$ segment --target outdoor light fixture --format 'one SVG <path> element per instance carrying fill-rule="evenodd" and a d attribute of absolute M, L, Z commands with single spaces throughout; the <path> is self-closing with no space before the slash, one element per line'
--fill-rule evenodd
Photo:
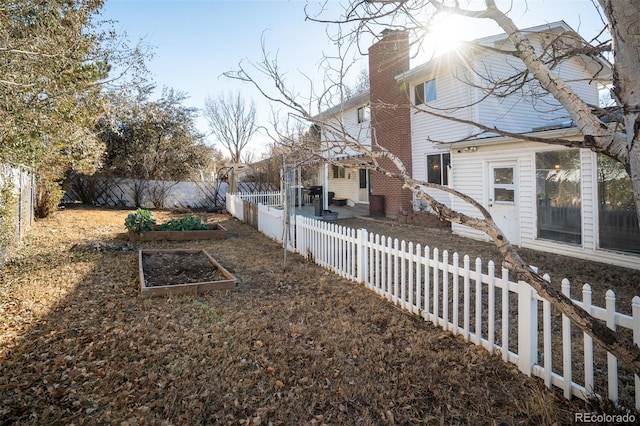
<path fill-rule="evenodd" d="M 473 146 L 469 147 L 464 147 L 462 151 L 465 152 L 475 152 L 477 151 L 477 147 L 476 146 Z"/>

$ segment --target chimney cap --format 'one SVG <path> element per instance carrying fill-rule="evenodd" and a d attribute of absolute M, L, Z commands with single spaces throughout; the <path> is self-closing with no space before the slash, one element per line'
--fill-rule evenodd
<path fill-rule="evenodd" d="M 391 28 L 387 28 L 381 31 L 381 35 L 382 37 L 386 37 L 390 33 L 394 31 L 395 30 L 389 29 Z"/>

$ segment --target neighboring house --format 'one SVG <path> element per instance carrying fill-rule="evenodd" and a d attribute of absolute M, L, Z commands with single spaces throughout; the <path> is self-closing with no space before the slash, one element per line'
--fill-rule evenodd
<path fill-rule="evenodd" d="M 413 68 L 409 68 L 409 45 L 407 33 L 390 30 L 369 51 L 371 126 L 377 142 L 400 157 L 414 178 L 449 186 L 472 197 L 489 209 L 497 223 L 515 245 L 615 264 L 640 268 L 640 237 L 630 184 L 624 171 L 618 163 L 585 149 L 574 149 L 483 133 L 469 122 L 475 122 L 515 133 L 526 133 L 543 138 L 581 139 L 582 135 L 573 127 L 566 111 L 549 95 L 541 97 L 535 81 L 525 83 L 524 89 L 510 94 L 491 92 L 487 80 L 497 81 L 525 68 L 518 59 L 488 51 L 468 50 L 455 51 Z M 554 70 L 587 104 L 598 105 L 601 88 L 610 81 L 611 69 L 607 62 L 583 57 L 563 61 Z M 419 201 L 412 201 L 409 191 L 401 189 L 402 182 L 390 180 L 374 172 L 371 176 L 371 194 L 381 194 L 385 199 L 386 216 L 393 217 L 404 211 L 422 208 Z M 560 21 L 524 30 L 538 49 L 552 40 L 571 42 L 571 37 L 580 37 L 565 23 Z M 441 191 L 429 190 L 435 198 L 459 211 L 475 216 L 479 214 L 475 209 Z M 505 34 L 476 40 L 481 44 L 491 47 L 509 48 Z M 458 224 L 451 224 L 454 233 L 475 238 L 488 239 L 484 234 Z M 462 120 L 457 122 L 418 111 L 419 109 Z M 343 106 L 342 113 L 350 111 Z"/>

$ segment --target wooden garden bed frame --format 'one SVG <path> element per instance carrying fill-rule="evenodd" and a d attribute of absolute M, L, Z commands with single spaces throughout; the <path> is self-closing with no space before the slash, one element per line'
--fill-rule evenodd
<path fill-rule="evenodd" d="M 219 290 L 228 290 L 235 289 L 239 280 L 218 262 L 204 249 L 141 249 L 139 252 L 139 276 L 141 288 L 141 294 L 144 296 L 165 296 L 170 295 L 193 294 Z M 156 254 L 171 254 L 173 253 L 201 254 L 227 279 L 214 281 L 166 285 L 162 286 L 146 286 L 143 264 L 143 255 Z"/>
<path fill-rule="evenodd" d="M 146 241 L 169 240 L 177 241 L 182 240 L 211 240 L 228 239 L 228 232 L 223 226 L 217 223 L 212 224 L 207 224 L 208 230 L 177 231 L 163 231 L 155 230 L 139 234 L 129 231 L 128 236 L 130 241 Z"/>

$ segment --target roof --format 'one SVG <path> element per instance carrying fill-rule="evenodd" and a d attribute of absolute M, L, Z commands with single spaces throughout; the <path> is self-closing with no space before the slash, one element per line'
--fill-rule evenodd
<path fill-rule="evenodd" d="M 451 60 L 461 56 L 474 54 L 474 48 L 471 47 L 463 48 L 446 53 L 396 76 L 396 81 L 411 81 L 433 72 L 442 62 Z M 363 91 L 335 106 L 317 114 L 312 118 L 320 121 L 333 116 L 357 106 L 367 103 L 370 99 L 370 95 L 369 91 Z M 606 59 L 602 58 L 598 60 L 585 56 L 588 60 L 584 61 L 585 66 L 593 75 L 606 82 L 610 81 L 612 73 L 612 66 Z M 553 22 L 522 29 L 520 31 L 524 33 L 535 33 L 548 32 L 557 33 L 568 32 L 572 33 L 587 43 L 582 37 L 565 22 L 561 20 Z M 505 33 L 479 38 L 470 43 L 488 46 L 500 41 L 506 40 L 509 36 Z"/>
<path fill-rule="evenodd" d="M 354 107 L 362 105 L 368 103 L 370 98 L 368 90 L 359 93 L 352 97 L 339 104 L 320 113 L 312 117 L 317 120 L 321 120 L 337 115 L 337 114 L 348 110 Z"/>
<path fill-rule="evenodd" d="M 578 139 L 583 137 L 582 133 L 576 128 L 570 120 L 563 122 L 551 123 L 551 125 L 534 129 L 530 132 L 522 133 L 522 137 L 514 136 L 505 136 L 497 135 L 489 137 L 474 138 L 462 141 L 450 142 L 442 145 L 454 146 L 459 148 L 471 146 L 490 145 L 509 143 L 522 140 L 522 138 L 527 136 L 547 139 L 560 138 L 573 140 Z"/>
<path fill-rule="evenodd" d="M 464 47 L 437 57 L 396 76 L 396 80 L 401 81 L 411 81 L 431 73 L 443 63 L 450 63 L 456 60 L 456 57 L 471 56 L 478 48 L 470 47 Z M 574 30 L 565 22 L 562 20 L 522 29 L 519 32 L 531 34 L 546 32 L 560 34 L 564 32 L 569 32 L 578 37 L 586 44 L 588 43 Z M 612 65 L 605 59 L 600 57 L 598 61 L 590 57 L 584 56 L 589 60 L 584 62 L 585 67 L 597 77 L 604 80 L 611 80 Z M 472 45 L 489 46 L 493 47 L 496 42 L 504 41 L 509 38 L 506 33 L 499 34 L 480 38 L 473 40 L 468 44 Z"/>

